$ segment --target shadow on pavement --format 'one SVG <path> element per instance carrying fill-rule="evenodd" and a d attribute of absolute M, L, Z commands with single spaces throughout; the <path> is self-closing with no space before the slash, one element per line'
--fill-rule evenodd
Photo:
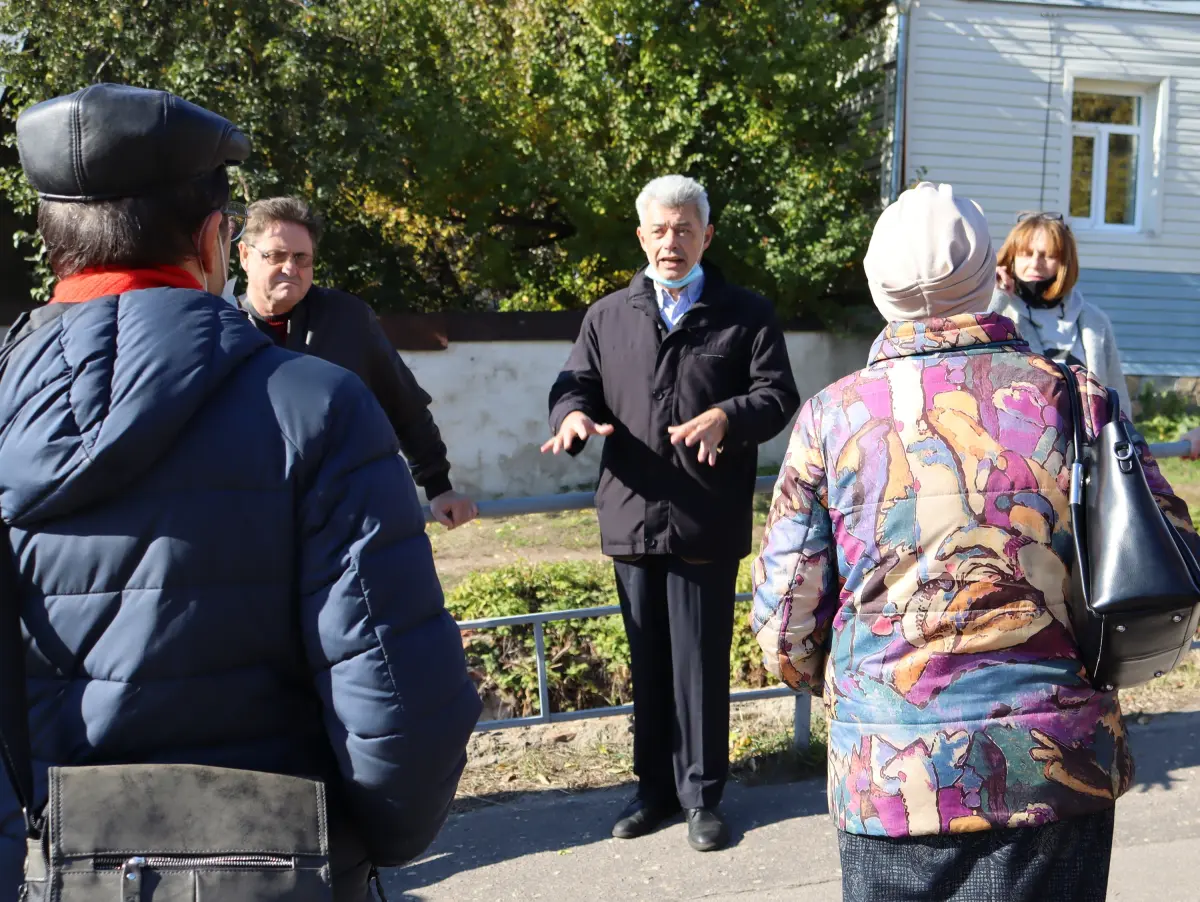
<path fill-rule="evenodd" d="M 384 879 L 390 900 L 421 900 L 420 891 L 459 873 L 541 853 L 569 854 L 574 849 L 609 840 L 612 824 L 632 794 L 632 785 L 570 794 L 554 791 L 532 793 L 502 805 L 486 806 L 452 816 L 425 858 L 410 866 L 391 870 Z M 780 821 L 827 812 L 823 780 L 807 780 L 800 783 L 749 788 L 730 783 L 720 810 L 731 827 L 731 846 L 737 846 L 749 832 Z M 621 843 L 636 854 L 638 840 Z M 696 854 L 684 845 L 680 854 Z M 669 823 L 681 823 L 681 815 Z"/>
<path fill-rule="evenodd" d="M 1171 772 L 1184 768 L 1200 765 L 1200 711 L 1191 710 L 1148 715 L 1147 723 L 1140 723 L 1138 718 L 1128 719 L 1127 724 L 1135 766 L 1134 782 L 1130 792 L 1144 791 L 1152 788 L 1171 789 L 1175 781 Z"/>
<path fill-rule="evenodd" d="M 550 790 L 513 797 L 509 793 L 474 801 L 479 807 L 453 815 L 426 857 L 410 866 L 391 870 L 384 878 L 390 901 L 421 902 L 423 888 L 434 886 L 457 874 L 544 853 L 569 855 L 572 850 L 610 840 L 611 825 L 634 790 L 631 785 L 571 794 Z M 1127 724 L 1137 769 L 1130 794 L 1175 788 L 1180 770 L 1200 766 L 1200 709 L 1130 717 Z M 808 779 L 792 783 L 752 786 L 730 783 L 721 809 L 732 829 L 731 846 L 736 846 L 753 830 L 786 820 L 827 813 L 824 780 Z M 638 840 L 620 843 L 621 854 L 638 855 Z M 695 854 L 684 845 L 679 850 L 681 855 Z"/>

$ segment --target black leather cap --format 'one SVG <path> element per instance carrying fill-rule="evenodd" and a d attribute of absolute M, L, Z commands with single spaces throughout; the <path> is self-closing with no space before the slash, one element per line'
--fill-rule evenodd
<path fill-rule="evenodd" d="M 228 120 L 167 92 L 113 84 L 99 84 L 33 105 L 19 115 L 16 126 L 19 156 L 27 178 L 43 199 L 61 201 L 94 201 L 143 195 L 214 171 L 221 166 L 243 162 L 250 153 L 250 140 Z"/>

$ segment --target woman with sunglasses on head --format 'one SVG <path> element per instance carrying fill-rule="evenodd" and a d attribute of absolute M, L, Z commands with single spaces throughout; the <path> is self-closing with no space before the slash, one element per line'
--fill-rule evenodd
<path fill-rule="evenodd" d="M 1076 286 L 1079 273 L 1078 252 L 1074 237 L 1060 213 L 1021 214 L 997 256 L 997 286 L 989 309 L 1012 320 L 1033 351 L 1055 359 L 1085 367 L 1104 385 L 1117 389 L 1123 413 L 1132 417 L 1130 400 L 1119 358 L 1112 322 L 1104 311 L 1084 298 Z"/>

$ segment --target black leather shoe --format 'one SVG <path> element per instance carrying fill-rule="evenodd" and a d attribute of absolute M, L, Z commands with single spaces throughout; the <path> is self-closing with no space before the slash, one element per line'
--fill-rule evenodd
<path fill-rule="evenodd" d="M 636 797 L 622 812 L 612 830 L 612 836 L 621 839 L 632 839 L 647 835 L 681 810 L 678 802 L 663 804 L 652 804 Z"/>
<path fill-rule="evenodd" d="M 719 850 L 725 846 L 728 840 L 728 828 L 716 811 L 708 808 L 687 808 L 688 841 L 694 850 L 705 852 Z"/>

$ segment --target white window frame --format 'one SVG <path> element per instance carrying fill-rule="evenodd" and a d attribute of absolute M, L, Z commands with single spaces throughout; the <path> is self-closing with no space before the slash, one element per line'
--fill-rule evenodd
<path fill-rule="evenodd" d="M 1060 191 L 1060 208 L 1065 215 L 1069 215 L 1074 139 L 1077 134 L 1095 137 L 1093 163 L 1092 216 L 1088 219 L 1070 217 L 1068 221 L 1078 235 L 1094 234 L 1109 239 L 1140 242 L 1157 237 L 1161 231 L 1165 182 L 1167 138 L 1173 79 L 1179 75 L 1174 68 L 1165 66 L 1112 67 L 1105 69 L 1068 64 L 1064 72 L 1062 106 L 1062 149 Z M 1138 138 L 1136 213 L 1134 224 L 1111 224 L 1103 222 L 1107 169 L 1107 135 L 1114 133 L 1135 134 Z M 1074 93 L 1081 92 L 1141 96 L 1141 120 L 1139 126 L 1117 126 L 1094 123 L 1074 123 L 1072 114 Z"/>
<path fill-rule="evenodd" d="M 1149 148 L 1150 130 L 1146 127 L 1150 117 L 1151 92 L 1143 88 L 1134 88 L 1118 82 L 1097 83 L 1089 81 L 1076 84 L 1072 96 L 1072 102 L 1076 93 L 1090 93 L 1133 98 L 1137 100 L 1138 123 L 1134 125 L 1122 125 L 1071 121 L 1072 141 L 1070 147 L 1072 172 L 1074 159 L 1074 137 L 1089 137 L 1093 139 L 1091 195 L 1090 199 L 1091 215 L 1087 218 L 1071 217 L 1071 226 L 1077 230 L 1141 232 L 1145 201 L 1144 197 L 1145 157 Z M 1134 217 L 1133 223 L 1106 223 L 1109 139 L 1113 135 L 1128 135 L 1136 138 Z"/>

